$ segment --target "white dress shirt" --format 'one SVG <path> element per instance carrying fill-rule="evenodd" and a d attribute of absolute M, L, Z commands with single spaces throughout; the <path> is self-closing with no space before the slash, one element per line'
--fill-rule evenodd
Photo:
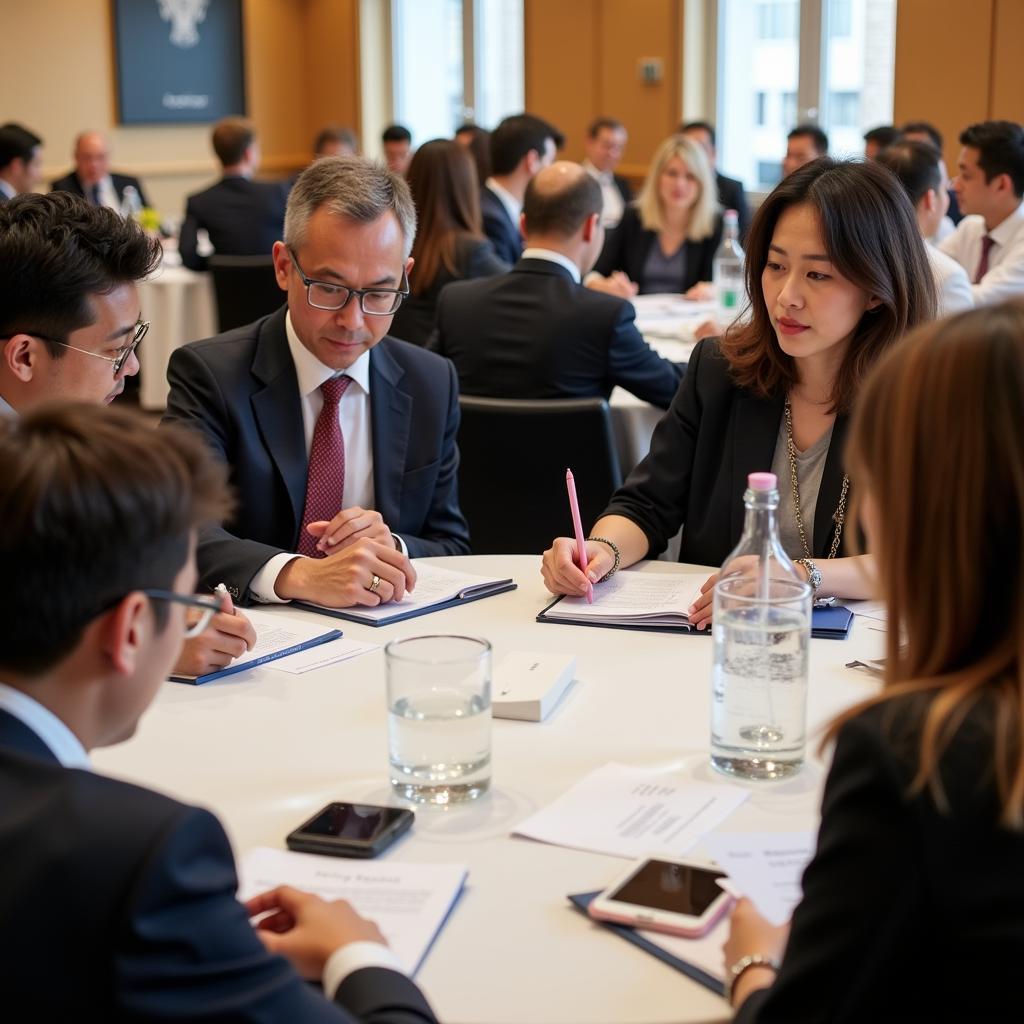
<path fill-rule="evenodd" d="M 613 173 L 609 171 L 605 172 L 601 171 L 586 158 L 582 162 L 582 166 L 600 185 L 603 199 L 602 216 L 602 223 L 605 228 L 612 228 L 618 225 L 624 213 L 625 205 L 621 192 L 615 182 Z"/>
<path fill-rule="evenodd" d="M 366 351 L 343 373 L 352 379 L 339 404 L 339 420 L 345 447 L 345 470 L 343 508 L 360 507 L 373 510 L 375 498 L 374 490 L 370 382 L 370 354 Z M 337 375 L 336 371 L 322 363 L 303 344 L 296 333 L 289 312 L 286 316 L 286 333 L 298 381 L 307 456 L 310 452 L 316 421 L 323 406 L 321 384 Z M 253 597 L 262 603 L 284 603 L 274 590 L 277 577 L 286 564 L 299 556 L 293 553 L 282 553 L 270 559 L 257 573 L 250 586 Z M 396 538 L 404 554 L 407 548 L 402 538 Z"/>
<path fill-rule="evenodd" d="M 0 394 L 0 418 L 5 418 L 9 419 L 18 418 L 18 413 Z"/>
<path fill-rule="evenodd" d="M 972 283 L 972 291 L 975 305 L 979 306 L 996 303 L 1009 298 L 1024 295 L 1024 202 L 1017 209 L 992 230 L 987 232 L 983 217 L 976 215 L 966 216 L 957 227 L 956 231 L 939 245 L 940 250 L 954 258 L 965 270 Z M 994 241 L 989 254 L 988 271 L 980 282 L 974 283 L 974 277 L 981 259 L 982 240 L 987 233 Z"/>
<path fill-rule="evenodd" d="M 519 231 L 520 218 L 522 207 L 522 203 L 495 180 L 492 176 L 485 181 L 486 186 L 501 202 L 513 224 Z"/>
<path fill-rule="evenodd" d="M 535 259 L 544 260 L 555 263 L 565 268 L 572 276 L 575 283 L 581 284 L 581 276 L 579 268 L 573 261 L 563 254 L 556 251 L 540 247 L 527 247 L 522 254 L 522 259 Z"/>
<path fill-rule="evenodd" d="M 949 255 L 929 243 L 925 247 L 931 265 L 935 283 L 938 302 L 937 315 L 942 317 L 973 308 L 974 302 L 971 286 L 966 270 Z"/>
<path fill-rule="evenodd" d="M 15 198 L 18 194 L 17 189 L 9 182 L 6 179 L 0 178 L 0 192 L 9 200 Z"/>
<path fill-rule="evenodd" d="M 64 722 L 47 708 L 23 692 L 0 682 L 0 708 L 19 720 L 41 740 L 63 767 L 90 770 L 91 765 L 88 753 L 78 738 Z"/>

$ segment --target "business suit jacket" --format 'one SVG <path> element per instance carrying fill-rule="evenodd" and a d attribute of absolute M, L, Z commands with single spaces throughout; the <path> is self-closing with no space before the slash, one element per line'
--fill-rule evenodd
<path fill-rule="evenodd" d="M 0 957 L 4 970 L 4 1011 L 9 1020 L 157 1020 L 257 1022 L 292 1021 L 354 1024 L 354 1018 L 377 1024 L 424 1024 L 436 1019 L 415 984 L 398 972 L 381 968 L 358 969 L 341 982 L 333 1004 L 301 980 L 284 958 L 267 953 L 235 896 L 237 881 L 231 847 L 218 820 L 209 812 L 177 802 L 148 790 L 84 770 L 63 768 L 32 730 L 0 709 L 0 857 L 5 868 L 0 876 Z"/>
<path fill-rule="evenodd" d="M 135 188 L 143 207 L 148 207 L 149 203 L 146 197 L 140 181 L 135 177 L 111 172 L 110 176 L 113 187 L 119 201 L 123 201 L 125 187 L 131 186 Z M 63 177 L 52 182 L 50 191 L 68 191 L 86 199 L 85 191 L 75 171 L 71 171 Z"/>
<path fill-rule="evenodd" d="M 208 189 L 188 197 L 185 217 L 180 230 L 179 249 L 184 265 L 195 270 L 205 269 L 206 259 L 197 253 L 197 231 L 205 228 L 216 254 L 233 256 L 270 255 L 274 242 L 283 238 L 283 224 L 288 192 L 286 184 L 255 181 L 239 175 L 231 175 L 223 178 Z"/>
<path fill-rule="evenodd" d="M 738 217 L 738 228 L 741 241 L 745 239 L 750 223 L 751 217 L 742 182 L 716 172 L 716 179 L 719 201 L 723 210 L 736 210 Z"/>
<path fill-rule="evenodd" d="M 543 259 L 522 259 L 506 274 L 484 280 L 451 284 L 440 296 L 436 331 L 428 347 L 453 361 L 459 375 L 461 393 L 515 399 L 609 396 L 616 384 L 626 388 L 642 399 L 667 409 L 681 379 L 681 367 L 654 354 L 637 330 L 630 302 L 577 285 L 567 269 Z"/>
<path fill-rule="evenodd" d="M 508 265 L 512 265 L 520 258 L 524 245 L 518 224 L 513 223 L 501 201 L 493 191 L 485 185 L 480 188 L 480 201 L 483 229 L 485 234 L 493 244 L 496 255 Z"/>
<path fill-rule="evenodd" d="M 626 273 L 629 278 L 638 284 L 640 293 L 645 293 L 645 265 L 652 246 L 658 244 L 656 232 L 643 228 L 637 209 L 633 206 L 628 206 L 618 226 L 608 232 L 604 246 L 593 270 L 605 276 L 617 270 Z M 722 221 L 718 215 L 714 233 L 706 239 L 697 242 L 688 240 L 684 243 L 684 272 L 677 289 L 681 294 L 700 281 L 711 281 L 713 257 L 721 241 Z"/>
<path fill-rule="evenodd" d="M 199 431 L 227 466 L 239 502 L 233 519 L 223 527 L 207 527 L 200 531 L 197 558 L 202 584 L 210 589 L 223 580 L 231 593 L 246 602 L 252 577 L 275 554 L 296 551 L 304 508 L 308 462 L 297 376 L 285 333 L 286 306 L 269 316 L 219 336 L 179 348 L 172 354 L 168 370 L 170 388 L 165 422 L 179 422 Z M 458 504 L 456 435 L 459 421 L 457 381 L 453 367 L 433 354 L 395 339 L 383 338 L 370 352 L 370 384 L 375 506 L 391 529 L 405 540 L 410 557 L 469 553 L 468 528 Z"/>
<path fill-rule="evenodd" d="M 392 336 L 420 346 L 426 346 L 434 327 L 438 300 L 443 288 L 455 281 L 477 279 L 507 272 L 510 265 L 498 257 L 490 240 L 464 236 L 457 241 L 455 256 L 456 272 L 452 273 L 442 264 L 439 268 L 434 280 L 426 291 L 406 298 L 395 315 L 389 332 Z"/>
<path fill-rule="evenodd" d="M 795 911 L 782 967 L 774 986 L 748 997 L 734 1019 L 737 1024 L 861 1024 L 865 1022 L 1001 1022 L 1021 1019 L 1020 994 L 1012 972 L 999 984 L 1000 965 L 1018 964 L 1024 954 L 1024 835 L 997 826 L 998 802 L 989 760 L 995 745 L 992 709 L 985 701 L 971 710 L 942 760 L 942 780 L 951 813 L 941 813 L 930 793 L 910 795 L 927 697 L 902 697 L 864 712 L 841 728 L 825 788 L 816 854 L 803 875 L 803 898 Z"/>
<path fill-rule="evenodd" d="M 621 514 L 636 523 L 648 538 L 650 558 L 663 550 L 682 525 L 680 560 L 704 565 L 722 565 L 742 535 L 745 511 L 743 499 L 749 473 L 770 470 L 784 408 L 784 395 L 766 399 L 735 385 L 716 338 L 700 341 L 691 355 L 686 375 L 670 407 L 655 429 L 649 453 L 629 476 L 602 514 Z M 838 504 L 844 473 L 843 457 L 848 423 L 846 415 L 836 416 L 813 521 L 812 558 L 826 557 L 836 529 L 832 518 Z M 843 534 L 838 554 L 845 554 L 848 528 Z"/>

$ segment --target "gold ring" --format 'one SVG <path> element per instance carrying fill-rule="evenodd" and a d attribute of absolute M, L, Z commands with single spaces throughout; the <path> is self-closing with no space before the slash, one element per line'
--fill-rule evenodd
<path fill-rule="evenodd" d="M 368 588 L 371 593 L 376 593 L 380 584 L 381 580 L 378 575 L 373 575 L 371 583 Z"/>

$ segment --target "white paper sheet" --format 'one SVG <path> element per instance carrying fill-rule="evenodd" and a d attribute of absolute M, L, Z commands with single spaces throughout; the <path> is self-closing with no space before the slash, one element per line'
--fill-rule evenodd
<path fill-rule="evenodd" d="M 311 671 L 362 655 L 379 649 L 379 644 L 339 638 L 323 645 L 280 659 L 269 667 L 293 674 L 300 674 Z"/>
<path fill-rule="evenodd" d="M 628 858 L 659 855 L 682 856 L 706 833 L 715 828 L 748 798 L 747 790 L 723 783 L 707 783 L 691 780 L 677 772 L 666 773 L 610 763 L 589 774 L 542 811 L 516 826 L 514 834 L 548 843 Z"/>
<path fill-rule="evenodd" d="M 814 832 L 760 833 L 716 833 L 704 837 L 703 845 L 730 879 L 731 886 L 753 901 L 760 913 L 775 925 L 780 925 L 787 921 L 802 895 L 801 880 L 804 869 L 814 853 L 816 837 Z"/>
<path fill-rule="evenodd" d="M 670 614 L 685 617 L 690 606 L 699 594 L 700 588 L 708 577 L 707 573 L 674 574 L 633 571 L 621 571 L 595 588 L 593 604 L 588 604 L 584 597 L 566 597 L 555 606 L 553 613 L 562 617 L 569 615 L 583 619 L 595 619 L 655 616 Z"/>
<path fill-rule="evenodd" d="M 392 950 L 409 974 L 414 974 L 446 919 L 464 884 L 468 868 L 457 864 L 407 864 L 388 861 L 370 862 L 257 847 L 247 853 L 239 866 L 239 897 L 242 901 L 283 884 L 316 894 L 327 900 L 347 899 L 361 915 L 377 923 Z"/>

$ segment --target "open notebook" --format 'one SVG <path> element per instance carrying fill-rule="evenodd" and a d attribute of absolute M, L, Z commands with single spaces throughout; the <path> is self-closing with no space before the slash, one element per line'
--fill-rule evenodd
<path fill-rule="evenodd" d="M 493 578 L 438 567 L 415 559 L 413 564 L 417 574 L 415 589 L 398 602 L 390 602 L 372 607 L 331 608 L 309 602 L 295 601 L 293 605 L 324 614 L 371 626 L 380 626 L 466 603 L 515 589 L 517 585 L 512 578 L 503 579 Z"/>

